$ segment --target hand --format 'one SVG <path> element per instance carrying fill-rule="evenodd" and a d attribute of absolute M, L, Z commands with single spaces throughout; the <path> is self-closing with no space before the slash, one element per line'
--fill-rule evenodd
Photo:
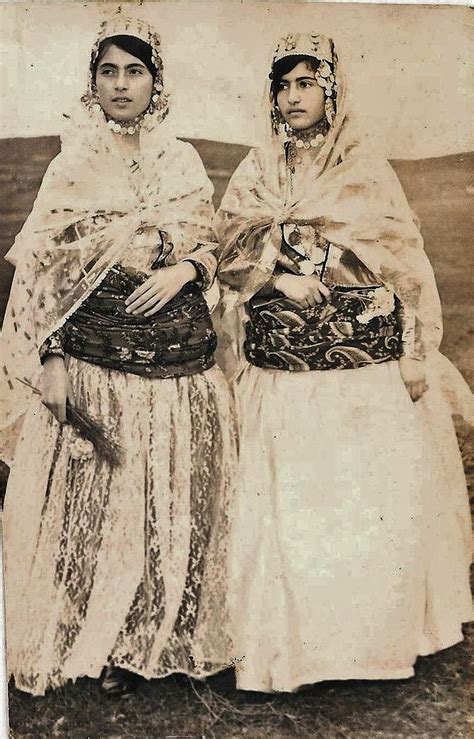
<path fill-rule="evenodd" d="M 67 399 L 71 404 L 75 403 L 68 373 L 65 366 L 64 359 L 58 356 L 51 356 L 45 360 L 43 367 L 42 390 L 42 401 L 47 408 L 51 411 L 60 424 L 66 422 L 66 405 Z"/>
<path fill-rule="evenodd" d="M 284 293 L 286 297 L 300 304 L 305 308 L 309 308 L 321 303 L 325 299 L 330 298 L 330 290 L 314 275 L 304 276 L 289 274 L 283 274 L 276 279 L 274 283 L 276 289 Z"/>
<path fill-rule="evenodd" d="M 197 279 L 198 275 L 195 266 L 189 261 L 183 261 L 172 266 L 160 268 L 130 295 L 126 300 L 126 312 L 135 315 L 141 315 L 150 316 L 155 314 L 180 292 L 184 285 Z"/>
<path fill-rule="evenodd" d="M 399 361 L 400 372 L 404 383 L 413 402 L 415 402 L 421 398 L 428 388 L 426 380 L 425 362 L 417 360 L 404 356 L 402 356 Z"/>

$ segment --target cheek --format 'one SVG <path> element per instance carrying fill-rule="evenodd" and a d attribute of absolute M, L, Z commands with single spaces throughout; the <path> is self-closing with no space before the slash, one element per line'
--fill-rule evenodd
<path fill-rule="evenodd" d="M 152 94 L 153 86 L 153 78 L 148 78 L 146 79 L 140 79 L 139 83 L 137 86 L 140 97 L 142 100 L 146 100 L 147 103 L 149 103 Z"/>
<path fill-rule="evenodd" d="M 324 109 L 325 99 L 325 93 L 323 89 L 319 85 L 312 88 L 311 91 L 312 102 L 314 110 L 318 111 Z"/>
<path fill-rule="evenodd" d="M 109 90 L 110 84 L 106 83 L 111 81 L 106 79 L 108 78 L 97 78 L 96 81 L 96 87 L 97 93 L 99 97 L 100 98 L 107 94 Z"/>
<path fill-rule="evenodd" d="M 281 107 L 285 105 L 285 91 L 281 91 L 277 93 L 276 99 L 276 103 L 277 107 L 281 109 Z"/>

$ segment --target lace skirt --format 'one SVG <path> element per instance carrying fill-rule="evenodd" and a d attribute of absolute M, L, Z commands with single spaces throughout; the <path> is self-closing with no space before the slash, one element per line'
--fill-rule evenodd
<path fill-rule="evenodd" d="M 222 373 L 216 368 L 186 377 L 154 380 L 93 366 L 72 358 L 69 368 L 76 402 L 113 429 L 125 450 L 125 462 L 115 471 L 89 457 L 81 458 L 66 426 L 61 429 L 49 411 L 39 401 L 26 416 L 10 476 L 4 512 L 8 668 L 18 688 L 36 695 L 80 676 L 98 677 L 108 660 L 151 679 L 178 671 L 200 677 L 222 669 L 231 658 L 227 632 L 226 569 L 228 518 L 236 459 L 234 418 L 231 394 Z"/>
<path fill-rule="evenodd" d="M 406 678 L 412 676 L 416 657 L 443 649 L 462 639 L 461 623 L 472 619 L 469 573 L 471 553 L 470 515 L 462 463 L 447 402 L 433 385 L 417 404 L 413 404 L 402 382 L 397 361 L 355 369 L 292 373 L 246 365 L 236 387 L 241 420 L 241 466 L 231 538 L 231 581 L 238 688 L 262 691 L 293 691 L 302 685 L 324 680 Z"/>

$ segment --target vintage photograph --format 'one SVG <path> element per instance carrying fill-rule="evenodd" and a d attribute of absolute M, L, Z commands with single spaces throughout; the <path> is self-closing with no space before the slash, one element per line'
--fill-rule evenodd
<path fill-rule="evenodd" d="M 399 737 L 469 737 L 472 732 L 473 605 L 470 578 L 474 476 L 474 311 L 472 299 L 474 212 L 474 13 L 469 7 L 311 2 L 215 1 L 24 1 L 0 4 L 3 91 L 0 137 L 1 306 L 0 438 L 5 644 L 9 731 L 12 737 Z"/>

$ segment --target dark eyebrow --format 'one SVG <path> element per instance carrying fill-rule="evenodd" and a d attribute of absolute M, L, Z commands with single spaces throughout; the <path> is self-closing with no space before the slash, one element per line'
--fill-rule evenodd
<path fill-rule="evenodd" d="M 138 67 L 145 68 L 145 65 L 138 61 L 137 62 L 125 65 L 125 69 L 129 69 L 134 67 Z M 106 67 L 111 67 L 115 69 L 118 69 L 118 65 L 113 63 L 108 62 L 104 62 L 99 65 L 99 68 Z"/>
<path fill-rule="evenodd" d="M 301 77 L 297 77 L 295 81 L 300 82 L 300 81 L 309 80 L 315 81 L 315 77 L 307 76 L 303 76 Z M 289 81 L 286 77 L 282 77 L 281 80 L 281 82 L 289 82 Z"/>

